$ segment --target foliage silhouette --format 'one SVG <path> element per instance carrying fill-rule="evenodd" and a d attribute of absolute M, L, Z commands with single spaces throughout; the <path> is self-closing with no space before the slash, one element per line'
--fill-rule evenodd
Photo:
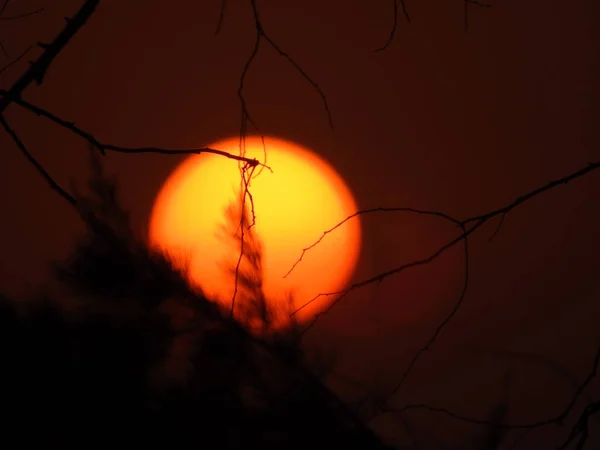
<path fill-rule="evenodd" d="M 55 292 L 50 289 L 25 303 L 1 297 L 0 306 L 0 349 L 3 359 L 1 386 L 3 416 L 10 418 L 5 428 L 8 433 L 22 429 L 37 430 L 19 437 L 21 443 L 39 442 L 63 448 L 88 448 L 117 442 L 139 445 L 160 444 L 183 448 L 279 448 L 302 449 L 314 444 L 359 449 L 386 448 L 350 410 L 311 375 L 300 357 L 288 357 L 292 347 L 257 339 L 185 281 L 185 276 L 163 255 L 152 251 L 133 234 L 127 215 L 118 202 L 115 182 L 104 176 L 99 160 L 93 156 L 89 193 L 79 196 L 78 208 L 88 230 L 66 262 L 54 266 L 58 287 Z"/>
<path fill-rule="evenodd" d="M 218 227 L 217 236 L 225 245 L 230 246 L 232 257 L 221 262 L 222 267 L 236 291 L 236 299 L 234 315 L 239 322 L 244 323 L 247 329 L 260 337 L 272 339 L 276 336 L 281 337 L 299 337 L 299 330 L 293 312 L 293 292 L 288 292 L 285 299 L 268 298 L 264 291 L 263 256 L 263 245 L 255 229 L 251 219 L 248 203 L 244 201 L 244 193 L 238 193 L 233 201 L 224 210 L 224 222 Z"/>

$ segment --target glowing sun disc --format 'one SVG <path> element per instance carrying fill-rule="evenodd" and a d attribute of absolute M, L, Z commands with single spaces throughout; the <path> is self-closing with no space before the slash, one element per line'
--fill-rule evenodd
<path fill-rule="evenodd" d="M 352 219 L 324 237 L 320 243 L 305 253 L 302 260 L 285 279 L 284 276 L 301 255 L 302 250 L 320 238 L 325 230 L 329 229 L 355 212 L 357 208 L 349 189 L 333 168 L 317 155 L 295 144 L 277 138 L 265 138 L 267 162 L 274 172 L 258 167 L 248 186 L 253 198 L 256 221 L 252 229 L 262 243 L 263 290 L 268 300 L 288 304 L 289 293 L 293 294 L 293 310 L 299 308 L 318 294 L 341 290 L 347 285 L 354 271 L 360 253 L 361 231 L 358 219 Z M 240 248 L 223 242 L 218 236 L 219 226 L 224 223 L 224 210 L 235 200 L 240 188 L 240 171 L 237 162 L 212 153 L 189 156 L 169 177 L 156 198 L 149 225 L 150 244 L 187 260 L 190 279 L 201 288 L 208 297 L 230 305 L 234 287 L 232 275 L 226 273 L 221 264 L 224 260 L 232 261 L 238 257 Z M 298 312 L 295 319 L 305 324 L 336 299 L 334 295 L 320 298 Z M 265 148 L 260 137 L 248 137 L 245 144 L 246 156 L 263 162 Z M 235 154 L 239 154 L 239 137 L 213 143 L 209 147 Z"/>

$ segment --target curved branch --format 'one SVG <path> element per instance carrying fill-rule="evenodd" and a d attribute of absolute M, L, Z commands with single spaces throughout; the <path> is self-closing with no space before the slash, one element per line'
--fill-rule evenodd
<path fill-rule="evenodd" d="M 469 261 L 468 240 L 465 234 L 464 241 L 464 260 L 465 268 L 464 281 L 462 289 L 458 299 L 451 310 L 446 316 L 443 321 L 439 324 L 434 332 L 428 340 L 419 351 L 415 354 L 399 381 L 394 387 L 388 395 L 387 400 L 389 401 L 400 389 L 416 364 L 421 355 L 427 351 L 433 344 L 442 331 L 454 317 L 462 305 L 466 296 L 469 282 Z M 463 234 L 466 231 L 463 225 Z M 374 416 L 378 415 L 377 411 Z"/>
<path fill-rule="evenodd" d="M 185 149 L 169 149 L 154 147 L 126 147 L 103 143 L 90 133 L 78 127 L 73 123 L 65 120 L 48 111 L 22 99 L 14 99 L 15 104 L 39 116 L 42 116 L 86 140 L 103 154 L 107 151 L 132 154 L 146 153 L 150 153 L 170 155 L 186 155 L 208 153 L 219 155 L 231 159 L 243 162 L 252 167 L 260 165 L 269 168 L 255 159 L 248 158 L 232 154 L 221 150 L 209 148 Z M 6 95 L 7 91 L 0 89 L 0 95 Z"/>
<path fill-rule="evenodd" d="M 0 15 L 0 21 L 13 20 L 27 18 L 38 14 L 43 12 L 45 8 L 40 8 L 33 11 L 25 13 L 18 14 L 11 16 L 4 16 Z"/>
<path fill-rule="evenodd" d="M 221 0 L 220 11 L 220 12 L 217 24 L 214 35 L 217 36 L 219 33 L 222 27 L 222 25 L 224 21 L 225 13 L 227 5 L 227 0 Z"/>
<path fill-rule="evenodd" d="M 321 293 L 317 295 L 300 308 L 301 309 L 323 296 L 345 296 L 349 292 L 376 282 L 414 267 L 429 263 L 466 238 L 487 222 L 498 216 L 505 215 L 517 207 L 545 192 L 574 180 L 582 177 L 600 168 L 600 161 L 590 162 L 584 167 L 561 178 L 550 182 L 535 189 L 521 196 L 504 206 L 481 215 L 471 217 L 462 221 L 458 222 L 464 231 L 456 238 L 445 244 L 428 257 L 410 262 L 355 283 L 343 290 Z M 324 233 L 325 234 L 333 230 L 351 218 L 366 212 L 388 211 L 392 210 L 418 212 L 423 214 L 436 215 L 454 220 L 442 212 L 416 210 L 409 208 L 375 208 L 370 210 L 360 211 L 345 219 L 337 225 Z M 302 251 L 303 253 L 316 245 L 323 237 Z M 332 306 L 339 301 L 340 297 Z"/>
<path fill-rule="evenodd" d="M 390 46 L 394 39 L 397 30 L 398 24 L 398 0 L 393 0 L 393 24 L 388 38 L 384 45 L 376 49 L 375 52 L 380 52 L 386 50 Z M 408 23 L 410 23 L 411 19 L 409 15 L 406 7 L 405 0 L 400 0 L 400 2 L 403 12 L 405 18 Z"/>
<path fill-rule="evenodd" d="M 57 183 L 52 177 L 35 158 L 28 150 L 13 128 L 11 128 L 2 114 L 0 114 L 0 124 L 9 135 L 15 144 L 28 160 L 36 169 L 48 183 L 53 190 L 55 191 L 70 204 L 73 206 L 77 206 L 77 200 Z"/>
<path fill-rule="evenodd" d="M 0 69 L 0 74 L 1 74 L 8 69 L 18 62 L 31 50 L 32 46 L 28 46 L 24 51 L 8 63 L 1 68 Z M 2 46 L 2 48 L 5 54 L 6 52 Z"/>
<path fill-rule="evenodd" d="M 317 245 L 329 234 L 350 220 L 356 217 L 379 212 L 406 212 L 424 215 L 429 215 L 439 217 L 447 220 L 455 224 L 460 224 L 460 222 L 446 214 L 441 212 L 404 207 L 378 207 L 374 208 L 361 210 L 348 216 L 343 220 L 331 228 L 323 232 L 320 238 L 309 246 L 303 249 L 301 255 L 283 277 L 286 278 L 303 259 L 305 253 Z"/>
<path fill-rule="evenodd" d="M 238 90 L 238 96 L 242 104 L 242 133 L 245 129 L 244 121 L 247 120 L 258 130 L 256 124 L 252 122 L 243 95 L 244 82 L 251 64 L 256 57 L 260 47 L 261 40 L 264 39 L 279 55 L 287 60 L 298 72 L 306 81 L 308 81 L 317 92 L 321 98 L 327 115 L 329 125 L 333 130 L 333 121 L 328 102 L 323 90 L 319 86 L 301 67 L 291 56 L 278 46 L 274 40 L 268 35 L 267 35 L 261 22 L 255 0 L 250 0 L 253 13 L 253 17 L 255 22 L 256 36 L 254 47 L 252 52 L 243 69 Z"/>
<path fill-rule="evenodd" d="M 578 387 L 575 393 L 563 410 L 554 417 L 529 423 L 516 424 L 504 423 L 497 423 L 486 420 L 478 419 L 453 412 L 445 408 L 431 406 L 423 404 L 410 404 L 400 408 L 382 408 L 382 412 L 389 413 L 402 413 L 411 410 L 424 410 L 445 415 L 458 420 L 479 425 L 489 425 L 507 429 L 524 429 L 535 428 L 555 424 L 561 424 L 568 416 L 573 409 L 577 401 L 588 386 L 596 376 L 600 363 L 600 345 L 598 345 L 591 369 L 585 379 Z"/>
<path fill-rule="evenodd" d="M 416 260 L 362 281 L 353 284 L 345 290 L 319 294 L 293 312 L 292 316 L 322 296 L 340 295 L 321 313 L 316 315 L 312 322 L 304 329 L 303 334 L 313 327 L 320 315 L 327 313 L 351 291 L 375 282 L 379 283 L 384 279 L 410 268 L 431 262 L 451 247 L 464 240 L 465 248 L 465 281 L 459 298 L 450 312 L 438 326 L 433 334 L 425 344 L 414 356 L 398 383 L 392 390 L 388 396 L 387 401 L 399 390 L 421 355 L 430 348 L 443 329 L 457 313 L 464 300 L 468 286 L 468 250 L 467 237 L 488 221 L 499 215 L 504 218 L 509 211 L 546 191 L 581 177 L 600 167 L 600 161 L 589 164 L 583 168 L 557 180 L 552 181 L 517 198 L 507 205 L 482 215 L 472 217 L 460 222 L 453 218 L 441 212 L 417 210 L 409 208 L 376 208 L 355 213 L 325 232 L 315 243 L 305 249 L 290 271 L 302 260 L 304 253 L 315 246 L 329 233 L 336 229 L 348 220 L 361 214 L 383 211 L 403 211 L 438 216 L 450 221 L 461 227 L 462 233 L 458 237 L 441 247 L 427 258 Z M 576 393 L 572 401 L 561 415 L 551 420 L 532 424 L 535 426 L 562 421 L 570 411 L 579 397 L 596 373 L 600 351 L 600 346 L 595 359 L 593 371 Z M 459 419 L 475 423 L 499 426 L 488 421 L 473 419 L 458 415 L 442 408 L 434 408 L 423 405 L 412 405 L 401 410 L 421 408 L 444 413 Z M 375 414 L 371 420 L 382 412 L 390 411 L 383 405 Z M 520 426 L 511 426 L 511 428 L 532 428 L 531 424 Z M 472 227 L 466 227 L 473 223 Z"/>
<path fill-rule="evenodd" d="M 588 425 L 589 417 L 600 412 L 600 401 L 589 403 L 573 427 L 571 432 L 563 444 L 557 450 L 566 450 L 573 441 L 578 437 L 580 437 L 574 450 L 582 450 L 589 436 Z"/>

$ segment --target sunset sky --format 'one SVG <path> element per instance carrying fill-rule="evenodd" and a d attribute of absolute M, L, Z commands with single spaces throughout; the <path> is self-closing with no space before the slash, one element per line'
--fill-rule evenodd
<path fill-rule="evenodd" d="M 289 140 L 314 151 L 336 168 L 351 190 L 360 208 L 401 207 L 438 210 L 463 220 L 502 207 L 519 196 L 600 159 L 599 7 L 596 1 L 496 0 L 491 8 L 469 6 L 469 31 L 465 33 L 461 0 L 407 1 L 411 24 L 399 12 L 397 33 L 386 51 L 374 52 L 387 41 L 393 22 L 392 1 L 257 0 L 264 31 L 319 85 L 327 99 L 333 122 L 332 130 L 319 93 L 264 40 L 246 78 L 244 94 L 250 113 L 262 132 Z M 393 404 L 422 403 L 444 407 L 471 417 L 484 417 L 502 396 L 502 378 L 510 371 L 511 422 L 530 422 L 559 415 L 574 392 L 573 382 L 554 366 L 560 366 L 578 383 L 586 377 L 600 339 L 600 209 L 600 170 L 545 193 L 510 212 L 492 240 L 497 218 L 480 228 L 470 240 L 469 286 L 463 307 L 415 367 Z M 229 0 L 219 35 L 215 35 L 221 1 L 109 0 L 101 3 L 93 17 L 55 61 L 41 86 L 30 85 L 22 97 L 85 129 L 102 142 L 135 147 L 194 148 L 239 134 L 241 105 L 237 93 L 241 73 L 252 50 L 256 33 L 249 0 Z M 464 282 L 464 249 L 458 245 L 433 262 L 352 292 L 305 335 L 306 343 L 336 357 L 336 372 L 387 393 L 457 300 Z M 33 291 L 49 277 L 48 264 L 65 256 L 84 227 L 70 206 L 51 190 L 4 133 L 0 131 L 0 201 L 3 206 L 0 239 L 0 289 L 14 296 Z M 459 229 L 437 218 L 400 213 L 378 213 L 363 217 L 363 247 L 354 282 L 431 254 L 458 235 Z M 12 104 L 4 114 L 34 155 L 65 189 L 84 182 L 89 171 L 87 142 Z M 177 156 L 108 154 L 104 159 L 107 170 L 118 177 L 122 198 L 140 235 L 145 236 L 153 202 L 165 178 L 184 158 Z M 43 12 L 20 20 L 0 20 L 0 39 L 9 57 L 0 53 L 0 68 L 32 44 L 51 41 L 83 0 L 25 0 L 8 5 L 5 16 L 46 8 Z M 423 442 L 432 445 L 433 436 L 460 441 L 461 433 L 478 429 L 430 412 L 408 414 Z M 21 61 L 0 74 L 0 88 L 7 89 L 42 49 L 35 48 Z M 522 443 L 547 443 L 566 432 L 549 428 L 531 433 Z M 353 400 L 356 389 L 340 377 L 331 381 L 342 394 Z M 597 380 L 587 392 L 598 399 L 600 384 Z M 388 417 L 375 425 L 389 432 Z"/>

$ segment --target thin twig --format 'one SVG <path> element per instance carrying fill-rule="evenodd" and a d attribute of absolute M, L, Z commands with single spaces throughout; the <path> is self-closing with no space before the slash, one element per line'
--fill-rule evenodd
<path fill-rule="evenodd" d="M 409 269 L 429 263 L 460 242 L 494 217 L 506 214 L 522 204 L 547 191 L 582 177 L 595 170 L 600 169 L 600 160 L 588 164 L 584 167 L 561 178 L 550 182 L 535 189 L 519 197 L 505 206 L 481 215 L 469 218 L 459 223 L 467 229 L 457 237 L 442 246 L 428 257 L 410 262 L 355 283 L 343 290 L 321 293 L 317 295 L 300 308 L 301 309 L 321 297 L 328 296 L 344 296 L 350 292 Z M 375 208 L 370 210 L 360 211 L 350 216 L 329 230 L 335 229 L 348 220 L 359 215 L 380 210 L 380 208 Z M 442 216 L 447 216 L 443 213 L 432 211 L 421 211 L 421 213 Z M 410 208 L 389 208 L 384 210 L 402 210 L 418 212 Z M 304 249 L 303 253 L 316 245 L 323 237 L 323 236 L 312 245 Z M 466 227 L 473 224 L 470 228 Z M 334 303 L 338 302 L 339 298 Z"/>
<path fill-rule="evenodd" d="M 350 215 L 329 229 L 324 231 L 319 239 L 314 242 L 310 245 L 302 250 L 301 254 L 288 271 L 282 278 L 287 278 L 295 268 L 303 259 L 305 253 L 313 248 L 321 242 L 326 236 L 334 231 L 350 220 L 359 216 L 362 216 L 374 213 L 387 212 L 391 212 L 400 213 L 405 212 L 423 215 L 429 215 L 442 218 L 456 224 L 460 223 L 453 218 L 446 214 L 441 212 L 404 207 L 378 207 L 374 208 L 361 210 Z"/>
<path fill-rule="evenodd" d="M 0 69 L 0 74 L 1 74 L 15 64 L 21 60 L 29 51 L 32 47 L 33 46 L 29 46 L 19 55 Z"/>
<path fill-rule="evenodd" d="M 300 65 L 271 38 L 265 31 L 260 19 L 255 0 L 250 0 L 254 18 L 256 34 L 254 47 L 249 58 L 246 63 L 241 75 L 240 84 L 238 90 L 238 95 L 242 104 L 243 111 L 242 115 L 247 119 L 251 119 L 243 96 L 244 82 L 248 72 L 249 67 L 256 57 L 260 48 L 260 43 L 263 37 L 275 51 L 282 57 L 286 59 L 300 74 L 304 79 L 310 83 L 320 96 L 326 112 L 329 126 L 333 129 L 333 120 L 327 99 L 324 92 L 316 82 L 302 69 Z M 252 124 L 258 129 L 254 123 Z"/>
<path fill-rule="evenodd" d="M 575 393 L 562 411 L 554 417 L 533 422 L 527 423 L 497 423 L 486 420 L 471 417 L 456 413 L 445 408 L 431 406 L 423 404 L 411 404 L 398 408 L 388 407 L 390 408 L 384 408 L 382 412 L 389 413 L 402 413 L 411 410 L 424 410 L 445 415 L 464 422 L 481 425 L 492 425 L 500 428 L 511 429 L 524 429 L 535 428 L 555 424 L 561 424 L 568 417 L 581 395 L 596 376 L 599 368 L 600 360 L 600 344 L 599 344 L 589 372 L 584 380 L 578 387 Z"/>
<path fill-rule="evenodd" d="M 465 234 L 464 243 L 464 282 L 458 299 L 451 310 L 442 321 L 428 340 L 419 350 L 414 356 L 401 377 L 399 381 L 389 393 L 387 398 L 388 402 L 401 388 L 422 354 L 424 354 L 433 344 L 442 331 L 454 317 L 462 305 L 466 296 L 469 283 L 469 253 L 467 236 Z M 462 224 L 463 235 L 467 231 Z M 376 411 L 375 416 L 379 413 Z"/>
<path fill-rule="evenodd" d="M 44 12 L 44 8 L 39 8 L 39 9 L 26 13 L 17 14 L 12 16 L 1 16 L 0 14 L 0 21 L 9 20 L 13 20 L 27 18 L 41 13 Z"/>
<path fill-rule="evenodd" d="M 27 159 L 36 169 L 48 183 L 53 190 L 54 190 L 69 203 L 73 206 L 77 205 L 76 199 L 58 184 L 28 150 L 15 131 L 11 128 L 2 114 L 0 114 L 0 124 L 6 131 L 12 139 L 15 144 L 21 151 Z"/>
<path fill-rule="evenodd" d="M 15 104 L 39 116 L 44 117 L 62 127 L 79 136 L 87 141 L 94 147 L 103 153 L 110 151 L 121 153 L 132 154 L 149 153 L 171 155 L 186 155 L 206 153 L 214 154 L 226 157 L 234 160 L 241 161 L 252 167 L 259 165 L 264 166 L 258 160 L 239 156 L 220 150 L 206 147 L 193 149 L 170 149 L 154 147 L 125 147 L 101 142 L 89 132 L 85 131 L 77 126 L 72 122 L 67 121 L 44 109 L 24 100 L 19 98 L 13 101 Z M 0 89 L 0 95 L 6 95 L 7 91 Z"/>
<path fill-rule="evenodd" d="M 388 37 L 384 45 L 376 49 L 375 52 L 380 52 L 386 50 L 390 46 L 394 39 L 398 26 L 398 0 L 393 0 L 393 24 Z M 411 19 L 408 12 L 406 7 L 405 0 L 400 0 L 400 4 L 405 18 L 408 23 L 411 23 Z"/>
<path fill-rule="evenodd" d="M 224 21 L 225 13 L 227 5 L 227 0 L 221 0 L 220 11 L 220 12 L 217 24 L 214 35 L 217 36 L 220 32 L 222 25 Z"/>

